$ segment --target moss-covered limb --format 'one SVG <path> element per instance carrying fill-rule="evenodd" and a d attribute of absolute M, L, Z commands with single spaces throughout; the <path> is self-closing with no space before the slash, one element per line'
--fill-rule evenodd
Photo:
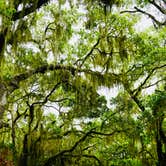
<path fill-rule="evenodd" d="M 110 133 L 105 133 L 96 131 L 93 129 L 92 129 L 86 133 L 77 141 L 75 143 L 70 149 L 67 149 L 63 150 L 57 154 L 51 157 L 45 162 L 43 166 L 48 166 L 55 163 L 55 161 L 59 158 L 69 154 L 70 156 L 70 153 L 74 151 L 79 145 L 87 139 L 87 137 L 91 136 L 92 135 L 97 135 L 108 136 L 112 136 L 117 133 L 125 132 L 128 130 L 116 130 Z M 98 162 L 100 162 L 100 165 L 101 163 L 99 159 Z M 71 156 L 72 158 L 72 153 Z M 86 157 L 88 156 L 83 156 Z"/>
<path fill-rule="evenodd" d="M 5 85 L 4 86 L 3 82 L 0 81 L 0 128 L 7 126 L 3 124 L 5 123 L 2 122 L 3 118 L 3 115 L 5 111 L 5 109 L 7 102 L 7 93 Z"/>
<path fill-rule="evenodd" d="M 105 75 L 97 71 L 95 71 L 88 69 L 84 69 L 78 68 L 71 66 L 58 65 L 50 64 L 45 64 L 47 65 L 43 65 L 37 68 L 32 70 L 28 70 L 27 72 L 22 73 L 15 76 L 9 81 L 8 81 L 7 85 L 9 86 L 10 91 L 12 91 L 19 88 L 19 84 L 20 82 L 25 80 L 36 74 L 43 74 L 47 72 L 48 71 L 53 71 L 60 70 L 72 72 L 70 73 L 72 74 L 76 72 L 79 73 L 83 73 L 94 76 L 98 77 L 102 77 L 104 80 L 105 76 Z M 120 80 L 120 75 L 118 75 L 114 73 L 110 73 L 106 75 L 112 77 L 112 80 Z"/>
<path fill-rule="evenodd" d="M 53 164 L 58 158 L 62 156 L 66 153 L 69 153 L 73 151 L 73 149 L 74 151 L 76 147 L 81 143 L 86 140 L 86 139 L 90 134 L 92 131 L 91 129 L 89 132 L 88 132 L 84 135 L 76 142 L 75 143 L 70 149 L 66 149 L 51 157 L 45 162 L 43 166 L 47 166 Z"/>
<path fill-rule="evenodd" d="M 34 12 L 41 7 L 49 2 L 51 0 L 38 0 L 37 2 L 35 1 L 34 0 L 33 4 L 25 8 L 24 8 L 20 11 L 15 12 L 12 17 L 12 20 L 15 21 L 24 17 Z"/>
<path fill-rule="evenodd" d="M 43 65 L 37 68 L 32 70 L 28 70 L 27 72 L 23 73 L 20 74 L 15 76 L 10 80 L 6 82 L 5 81 L 5 85 L 1 83 L 0 86 L 1 86 L 0 95 L 0 113 L 2 118 L 5 110 L 5 107 L 6 103 L 2 103 L 2 101 L 7 101 L 7 95 L 14 91 L 15 90 L 19 88 L 19 84 L 20 82 L 25 80 L 29 78 L 34 75 L 39 74 L 43 74 L 47 72 L 48 71 L 52 71 L 59 70 L 68 71 L 72 73 L 78 72 L 87 74 L 96 78 L 100 77 L 102 79 L 106 79 L 107 81 L 107 77 L 112 78 L 112 80 L 120 80 L 119 77 L 121 76 L 113 73 L 106 74 L 108 75 L 105 77 L 105 75 L 97 71 L 93 71 L 88 69 L 84 69 L 78 68 L 71 66 L 57 65 L 49 64 L 51 65 L 48 64 L 44 65 Z M 49 96 L 47 96 L 43 102 L 44 103 L 35 103 L 38 104 L 43 104 L 46 102 L 47 102 Z M 52 90 L 54 91 L 56 87 L 55 85 L 55 88 Z M 52 93 L 51 91 L 50 95 Z M 102 81 L 104 80 L 100 80 Z M 111 81 L 110 79 L 109 81 Z M 118 81 L 114 81 L 116 82 Z"/>

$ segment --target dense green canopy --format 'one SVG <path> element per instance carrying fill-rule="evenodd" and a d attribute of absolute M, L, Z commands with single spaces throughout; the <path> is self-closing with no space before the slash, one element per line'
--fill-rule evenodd
<path fill-rule="evenodd" d="M 166 34 L 166 0 L 160 0 L 81 0 L 0 0 L 0 165 L 9 166 L 87 166 L 91 165 L 108 166 L 164 166 L 166 162 Z"/>

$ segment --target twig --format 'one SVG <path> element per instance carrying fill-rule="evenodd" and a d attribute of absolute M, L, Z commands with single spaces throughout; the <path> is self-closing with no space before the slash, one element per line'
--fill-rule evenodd
<path fill-rule="evenodd" d="M 99 43 L 101 38 L 99 38 L 95 44 L 94 44 L 92 48 L 88 53 L 83 59 L 78 59 L 75 63 L 76 65 L 79 61 L 83 61 L 82 62 L 79 66 L 81 68 L 85 62 L 90 56 L 93 52 L 96 47 Z"/>

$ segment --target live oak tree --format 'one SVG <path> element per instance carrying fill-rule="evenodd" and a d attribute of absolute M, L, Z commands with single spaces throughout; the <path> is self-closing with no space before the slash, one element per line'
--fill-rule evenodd
<path fill-rule="evenodd" d="M 127 10 L 132 6 L 132 2 L 119 0 L 109 1 L 102 0 L 82 1 L 70 1 L 64 0 L 54 1 L 42 0 L 10 1 L 0 0 L 0 7 L 1 20 L 0 35 L 0 148 L 0 162 L 6 162 L 20 166 L 55 165 L 158 165 L 164 165 L 166 156 L 166 150 L 165 87 L 165 69 L 166 65 L 165 52 L 165 20 L 159 20 L 150 13 L 139 7 L 155 6 L 154 11 L 158 11 L 165 16 L 164 0 L 158 2 L 154 0 L 137 1 L 133 10 Z M 135 29 L 140 16 L 132 13 L 141 13 L 151 18 L 155 26 L 137 33 Z M 101 88 L 118 88 L 118 95 L 111 99 L 109 108 L 108 101 L 97 92 Z M 152 94 L 146 94 L 152 87 L 156 89 Z M 112 96 L 108 90 L 107 97 Z"/>

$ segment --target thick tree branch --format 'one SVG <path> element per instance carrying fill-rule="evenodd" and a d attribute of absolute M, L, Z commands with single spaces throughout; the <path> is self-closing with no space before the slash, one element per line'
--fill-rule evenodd
<path fill-rule="evenodd" d="M 80 130 L 67 130 L 69 131 L 65 131 L 65 132 L 61 134 L 57 134 L 53 136 L 48 137 L 47 140 L 52 140 L 59 139 L 63 139 L 63 137 L 65 137 L 71 134 L 75 134 L 75 135 L 79 134 L 77 135 L 84 134 L 86 133 Z M 60 128 L 64 127 L 62 125 L 64 124 L 60 125 L 62 126 L 59 126 Z M 53 120 L 52 124 L 55 123 Z"/>
<path fill-rule="evenodd" d="M 139 11 L 133 10 L 124 10 L 120 12 L 120 14 L 127 13 L 137 13 Z"/>
<path fill-rule="evenodd" d="M 149 2 L 150 3 L 156 7 L 161 13 L 166 14 L 166 10 L 160 6 L 154 1 L 156 0 L 148 0 Z"/>
<path fill-rule="evenodd" d="M 37 2 L 34 1 L 33 5 L 32 5 L 28 7 L 22 9 L 24 10 L 19 11 L 14 13 L 12 17 L 12 20 L 15 21 L 24 17 L 30 14 L 31 13 L 35 12 L 35 11 L 41 7 L 49 2 L 51 0 L 37 0 Z"/>
<path fill-rule="evenodd" d="M 159 80 L 154 83 L 150 84 L 146 86 L 143 86 L 142 89 L 144 89 L 154 86 L 163 81 L 166 81 L 166 78 Z"/>
<path fill-rule="evenodd" d="M 44 105 L 46 102 L 47 104 L 47 102 L 49 98 L 53 93 L 59 86 L 61 83 L 62 82 L 59 82 L 55 85 L 54 86 L 50 92 L 48 94 L 43 101 L 39 102 L 41 101 L 37 102 L 35 102 L 30 106 L 34 105 L 32 106 L 39 105 Z"/>
<path fill-rule="evenodd" d="M 143 106 L 141 101 L 138 97 L 139 94 L 143 88 L 149 80 L 155 71 L 162 68 L 166 67 L 166 64 L 163 64 L 165 65 L 155 67 L 152 69 L 144 80 L 136 89 L 132 90 L 129 88 L 129 84 L 127 83 L 126 85 L 124 82 L 123 86 L 124 84 L 124 87 L 133 100 L 137 105 L 141 111 L 144 111 L 145 109 L 145 107 Z"/>
<path fill-rule="evenodd" d="M 141 84 L 135 89 L 133 91 L 134 96 L 137 96 L 142 89 L 142 88 L 147 82 L 151 77 L 156 70 L 166 67 L 166 64 L 163 64 L 165 65 L 155 67 L 151 70 L 147 76 Z"/>
<path fill-rule="evenodd" d="M 166 24 L 166 20 L 163 22 L 158 21 L 154 16 L 149 13 L 146 12 L 136 7 L 133 8 L 137 10 L 127 10 L 119 12 L 122 14 L 125 13 L 138 13 L 138 12 L 148 16 L 150 18 L 159 26 L 165 26 Z"/>
<path fill-rule="evenodd" d="M 137 99 L 139 98 L 133 94 L 133 90 L 132 92 L 131 89 L 127 86 L 129 85 L 124 85 L 125 88 L 128 93 L 138 107 L 143 113 L 145 110 L 145 108 L 142 104 L 141 100 Z"/>
<path fill-rule="evenodd" d="M 14 90 L 19 88 L 19 84 L 20 82 L 25 80 L 34 75 L 39 74 L 43 74 L 47 72 L 48 71 L 52 71 L 59 70 L 68 71 L 72 73 L 78 72 L 81 73 L 85 73 L 90 75 L 101 76 L 101 77 L 104 76 L 104 75 L 97 71 L 93 71 L 89 69 L 84 69 L 78 68 L 71 66 L 58 65 L 50 64 L 51 65 L 48 64 L 41 66 L 35 69 L 31 70 L 28 71 L 15 76 L 7 83 L 8 85 L 11 89 L 10 91 L 14 91 Z M 114 80 L 119 80 L 119 75 L 113 73 L 109 73 L 109 74 L 112 78 Z"/>
<path fill-rule="evenodd" d="M 106 133 L 95 131 L 91 131 L 90 135 L 91 134 L 94 134 L 104 136 L 111 136 L 117 133 L 126 132 L 126 130 L 116 130 L 110 133 Z"/>
<path fill-rule="evenodd" d="M 48 166 L 49 164 L 53 164 L 56 159 L 61 156 L 68 152 L 72 152 L 74 149 L 75 151 L 75 149 L 78 145 L 84 141 L 85 141 L 85 139 L 89 136 L 92 131 L 91 129 L 89 132 L 88 132 L 77 141 L 70 149 L 64 150 L 54 156 L 50 157 L 45 163 L 44 166 Z"/>
<path fill-rule="evenodd" d="M 60 152 L 54 156 L 50 157 L 45 163 L 44 166 L 47 166 L 54 163 L 58 157 L 66 155 L 66 153 L 70 153 L 74 151 L 77 147 L 78 145 L 85 141 L 87 137 L 94 134 L 96 135 L 111 136 L 117 133 L 124 132 L 126 132 L 126 130 L 115 130 L 114 132 L 110 133 L 103 133 L 95 131 L 93 130 L 95 129 L 92 129 L 89 131 L 78 140 L 70 149 L 67 149 Z"/>
<path fill-rule="evenodd" d="M 53 100 L 49 99 L 50 102 L 58 103 L 62 102 L 66 100 L 72 101 L 70 98 L 66 97 L 67 98 L 56 99 L 58 100 Z"/>
<path fill-rule="evenodd" d="M 17 120 L 19 120 L 19 118 L 20 118 L 27 113 L 27 108 L 23 113 L 19 113 L 19 112 L 18 108 L 16 112 L 17 114 L 17 115 L 15 119 L 13 119 L 13 123 L 16 124 Z"/>
<path fill-rule="evenodd" d="M 133 8 L 137 9 L 135 10 L 146 15 L 154 21 L 157 25 L 161 26 L 166 25 L 166 21 L 162 22 L 159 21 L 152 15 L 136 7 Z"/>

